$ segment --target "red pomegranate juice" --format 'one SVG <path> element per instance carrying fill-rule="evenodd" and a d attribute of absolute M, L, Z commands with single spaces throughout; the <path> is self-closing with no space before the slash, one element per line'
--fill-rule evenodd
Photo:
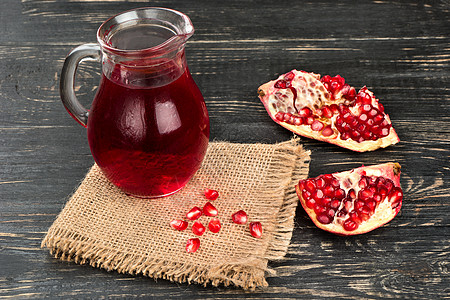
<path fill-rule="evenodd" d="M 184 186 L 199 168 L 207 148 L 209 137 L 209 122 L 207 110 L 201 94 L 187 68 L 178 79 L 164 86 L 144 88 L 130 85 L 125 86 L 104 76 L 90 111 L 87 128 L 89 143 L 95 160 L 109 180 L 122 189 L 125 193 L 140 197 L 152 197 L 172 194 Z"/>

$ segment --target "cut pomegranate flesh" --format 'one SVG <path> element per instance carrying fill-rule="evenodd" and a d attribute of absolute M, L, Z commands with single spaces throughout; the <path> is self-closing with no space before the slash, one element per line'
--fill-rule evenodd
<path fill-rule="evenodd" d="M 192 238 L 187 240 L 186 249 L 186 250 L 188 253 L 192 253 L 196 252 L 199 248 L 200 244 L 200 240 L 197 238 Z"/>
<path fill-rule="evenodd" d="M 248 217 L 245 211 L 241 210 L 232 215 L 232 219 L 234 223 L 239 224 L 244 224 L 248 221 Z"/>
<path fill-rule="evenodd" d="M 218 191 L 211 189 L 205 189 L 204 193 L 206 198 L 209 200 L 213 201 L 217 199 L 219 195 Z"/>
<path fill-rule="evenodd" d="M 261 238 L 262 236 L 262 224 L 259 222 L 251 222 L 249 226 L 250 232 L 251 235 L 256 238 Z"/>
<path fill-rule="evenodd" d="M 188 222 L 181 220 L 173 220 L 170 222 L 170 226 L 174 229 L 181 231 L 185 230 L 188 226 Z"/>
<path fill-rule="evenodd" d="M 338 173 L 322 175 L 304 180 L 300 180 L 296 188 L 297 194 L 304 209 L 315 224 L 320 228 L 339 235 L 354 235 L 368 232 L 387 223 L 395 217 L 400 210 L 403 198 L 403 194 L 400 184 L 400 165 L 396 163 L 386 163 L 378 165 L 357 168 L 352 170 Z"/>
<path fill-rule="evenodd" d="M 203 210 L 203 214 L 207 216 L 217 216 L 218 214 L 218 210 L 209 202 L 208 202 L 204 205 Z"/>
<path fill-rule="evenodd" d="M 200 236 L 203 235 L 206 230 L 205 226 L 201 223 L 202 222 L 197 221 L 192 225 L 192 232 L 196 235 Z"/>
<path fill-rule="evenodd" d="M 186 214 L 186 218 L 190 220 L 197 220 L 202 214 L 202 210 L 198 207 L 194 207 Z"/>
<path fill-rule="evenodd" d="M 258 91 L 259 97 L 271 117 L 275 122 L 299 135 L 335 144 L 358 152 L 369 151 L 388 146 L 399 142 L 399 139 L 383 106 L 370 90 L 365 87 L 356 92 L 355 88 L 345 83 L 344 78 L 339 75 L 333 77 L 326 75 L 321 78 L 319 74 L 310 73 L 303 71 L 294 70 L 259 87 Z"/>
<path fill-rule="evenodd" d="M 214 233 L 218 233 L 220 231 L 221 227 L 221 225 L 220 220 L 216 219 L 212 218 L 214 219 L 211 219 L 208 225 L 208 229 L 212 232 Z"/>

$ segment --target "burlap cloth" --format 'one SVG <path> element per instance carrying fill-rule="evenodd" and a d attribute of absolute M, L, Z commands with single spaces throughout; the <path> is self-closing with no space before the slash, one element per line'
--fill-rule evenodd
<path fill-rule="evenodd" d="M 127 196 L 107 181 L 98 167 L 94 165 L 50 228 L 42 243 L 42 247 L 48 247 L 53 255 L 58 258 L 122 273 L 139 274 L 157 279 L 162 278 L 177 282 L 219 285 L 234 285 L 246 289 L 267 286 L 266 273 L 271 271 L 268 267 L 268 260 L 281 259 L 286 253 L 293 232 L 295 211 L 298 201 L 294 187 L 300 178 L 306 178 L 309 166 L 309 152 L 302 149 L 297 139 L 273 145 L 259 144 L 238 144 L 223 142 L 211 142 L 201 168 L 188 184 L 180 192 L 165 198 L 145 200 Z M 211 203 L 218 209 L 222 228 L 219 233 L 213 233 L 208 230 L 199 238 L 201 243 L 199 250 L 194 253 L 187 253 L 185 247 L 187 239 L 195 237 L 191 229 L 193 221 L 189 221 L 189 227 L 184 231 L 175 231 L 168 225 L 172 219 L 183 219 L 186 213 L 194 206 L 202 208 L 206 201 L 203 192 L 205 188 L 217 189 L 220 194 L 219 198 Z M 232 222 L 231 215 L 241 209 L 247 212 L 250 221 L 261 221 L 264 234 L 260 240 L 250 236 L 248 225 L 237 225 Z M 207 227 L 210 217 L 201 216 L 199 220 Z"/>

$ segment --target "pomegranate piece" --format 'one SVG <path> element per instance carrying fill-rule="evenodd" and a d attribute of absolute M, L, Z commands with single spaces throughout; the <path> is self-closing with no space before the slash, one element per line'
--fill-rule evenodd
<path fill-rule="evenodd" d="M 188 222 L 181 220 L 172 220 L 170 223 L 170 225 L 173 229 L 181 231 L 185 230 L 188 226 Z"/>
<path fill-rule="evenodd" d="M 304 180 L 300 180 L 295 189 L 303 207 L 316 226 L 324 230 L 340 235 L 353 235 L 365 233 L 375 229 L 391 221 L 400 211 L 403 198 L 403 194 L 400 184 L 400 165 L 396 163 L 386 163 L 384 164 L 362 167 L 347 171 L 337 173 L 322 175 Z"/>
<path fill-rule="evenodd" d="M 206 198 L 209 200 L 213 201 L 217 199 L 219 195 L 218 191 L 211 189 L 205 189 L 204 193 Z"/>
<path fill-rule="evenodd" d="M 220 220 L 214 218 L 212 219 L 211 219 L 208 225 L 208 229 L 212 232 L 214 233 L 218 233 L 220 231 L 221 227 L 221 225 Z"/>
<path fill-rule="evenodd" d="M 186 214 L 186 218 L 190 220 L 197 220 L 202 214 L 202 210 L 198 207 L 194 207 Z"/>
<path fill-rule="evenodd" d="M 262 236 L 262 224 L 259 222 L 251 222 L 249 226 L 250 232 L 251 235 L 256 238 L 261 238 Z"/>
<path fill-rule="evenodd" d="M 193 253 L 197 251 L 200 246 L 200 240 L 197 238 L 190 238 L 192 239 L 188 239 L 186 245 L 186 251 L 189 253 Z"/>
<path fill-rule="evenodd" d="M 241 210 L 232 215 L 232 219 L 234 223 L 239 224 L 244 224 L 248 221 L 248 217 L 245 211 Z"/>
<path fill-rule="evenodd" d="M 192 232 L 196 235 L 200 236 L 203 235 L 206 230 L 205 226 L 201 223 L 202 222 L 197 221 L 192 225 Z"/>
<path fill-rule="evenodd" d="M 333 77 L 326 75 L 322 77 L 318 74 L 302 71 L 293 70 L 277 79 L 261 85 L 258 90 L 259 97 L 271 118 L 278 124 L 299 135 L 331 143 L 358 152 L 370 151 L 398 143 L 399 139 L 383 106 L 370 90 L 363 86 L 357 93 L 355 88 L 345 83 L 345 79 L 339 75 Z"/>
<path fill-rule="evenodd" d="M 217 216 L 218 214 L 218 210 L 209 202 L 208 202 L 204 205 L 203 210 L 203 214 L 207 216 Z"/>

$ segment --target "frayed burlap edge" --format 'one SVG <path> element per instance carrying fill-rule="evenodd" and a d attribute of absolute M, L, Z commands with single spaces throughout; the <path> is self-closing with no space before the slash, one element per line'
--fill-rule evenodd
<path fill-rule="evenodd" d="M 126 274 L 147 276 L 155 279 L 165 279 L 173 282 L 219 286 L 220 285 L 228 286 L 233 285 L 248 290 L 254 290 L 260 287 L 268 287 L 265 277 L 267 272 L 274 276 L 276 272 L 267 266 L 269 260 L 281 260 L 287 252 L 293 232 L 295 212 L 298 202 L 298 198 L 295 191 L 295 184 L 301 179 L 307 177 L 309 169 L 310 151 L 305 151 L 299 143 L 299 139 L 295 139 L 274 145 L 275 148 L 271 163 L 279 166 L 279 172 L 273 175 L 284 179 L 282 186 L 265 192 L 265 198 L 277 194 L 278 198 L 280 190 L 284 192 L 284 200 L 278 212 L 272 233 L 272 238 L 263 257 L 246 258 L 240 261 L 234 261 L 211 268 L 200 268 L 196 265 L 184 264 L 171 261 L 138 256 L 122 252 L 99 245 L 90 239 L 62 228 L 57 228 L 53 222 L 41 244 L 41 247 L 47 247 L 53 256 L 64 261 L 70 261 L 80 264 L 86 264 L 109 271 L 115 271 Z M 273 177 L 267 176 L 266 181 L 270 187 Z"/>

